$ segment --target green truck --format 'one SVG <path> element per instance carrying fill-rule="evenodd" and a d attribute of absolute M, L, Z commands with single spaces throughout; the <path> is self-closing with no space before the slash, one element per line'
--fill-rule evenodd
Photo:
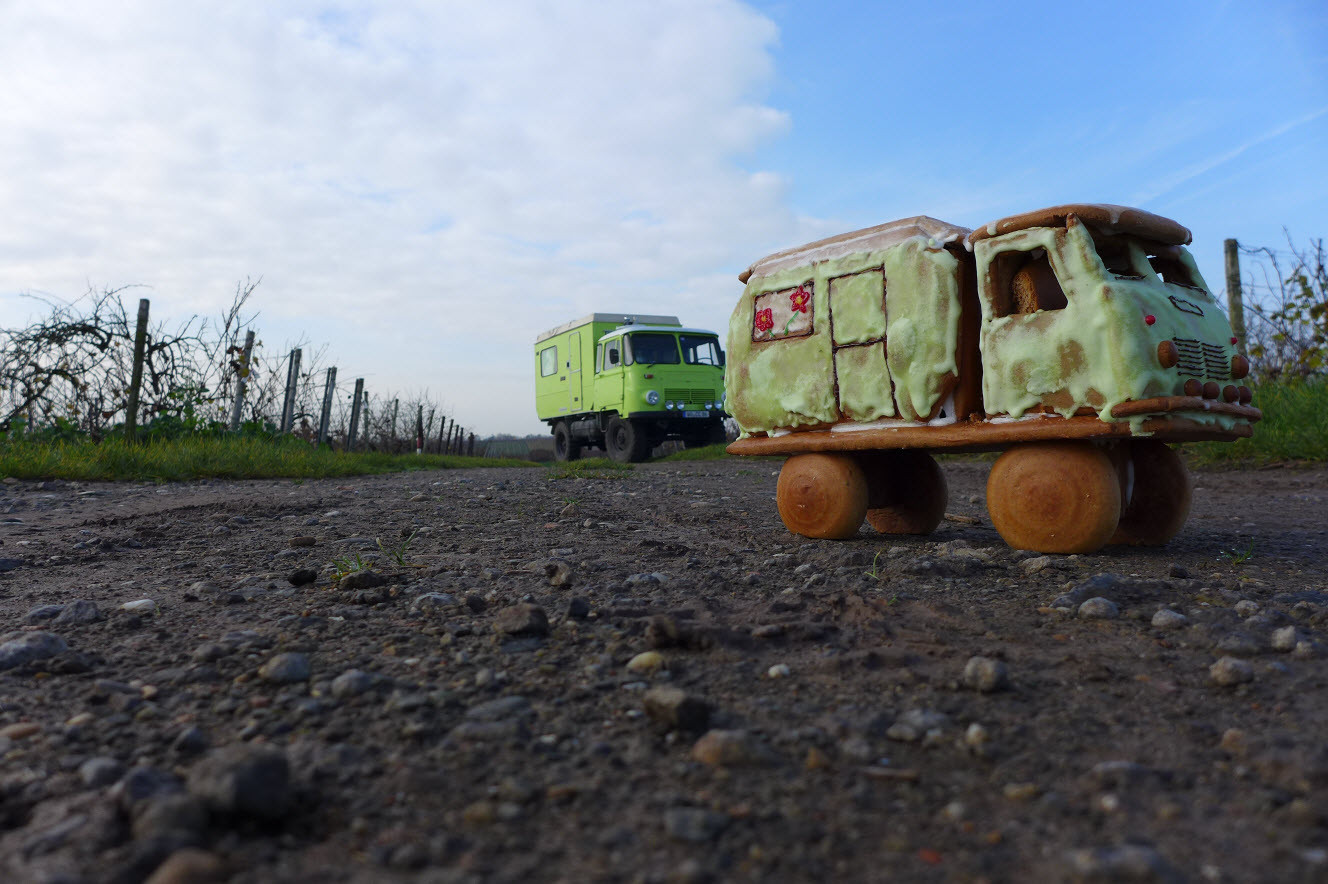
<path fill-rule="evenodd" d="M 594 313 L 543 332 L 535 341 L 536 401 L 538 418 L 548 424 L 554 437 L 556 458 L 561 461 L 578 459 L 584 447 L 601 447 L 617 462 L 642 462 L 654 447 L 665 440 L 679 440 L 689 447 L 724 442 L 724 355 L 715 332 L 683 327 L 677 317 L 613 313 Z"/>

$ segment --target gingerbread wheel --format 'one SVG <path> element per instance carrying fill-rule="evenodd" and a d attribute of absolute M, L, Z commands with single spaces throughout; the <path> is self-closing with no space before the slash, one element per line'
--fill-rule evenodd
<path fill-rule="evenodd" d="M 987 506 L 994 526 L 1011 547 L 1050 553 L 1087 553 L 1099 549 L 1112 537 L 1121 516 L 1121 491 L 1117 473 L 1108 454 L 1088 443 L 1052 442 L 1017 445 L 1003 453 L 993 466 L 987 482 Z"/>
<path fill-rule="evenodd" d="M 902 450 L 859 455 L 858 460 L 866 476 L 868 493 L 866 520 L 878 533 L 924 535 L 933 532 L 943 518 L 948 500 L 948 486 L 943 472 L 933 457 L 924 451 Z"/>
<path fill-rule="evenodd" d="M 1161 442 L 1149 438 L 1128 441 L 1119 464 L 1122 470 L 1125 502 L 1119 524 L 1110 542 L 1114 544 L 1145 545 L 1163 545 L 1178 533 L 1187 519 L 1191 502 L 1192 485 L 1186 466 L 1177 452 Z"/>
<path fill-rule="evenodd" d="M 867 483 L 863 470 L 852 457 L 844 455 L 810 453 L 791 456 L 785 463 L 777 482 L 777 506 L 783 522 L 790 532 L 813 538 L 844 539 L 855 535 L 862 523 L 867 507 Z"/>

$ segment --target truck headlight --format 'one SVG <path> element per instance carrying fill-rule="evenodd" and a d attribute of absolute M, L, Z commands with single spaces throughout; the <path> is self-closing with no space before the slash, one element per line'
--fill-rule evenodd
<path fill-rule="evenodd" d="M 671 401 L 665 403 L 665 405 L 666 409 L 670 409 L 670 410 L 674 408 L 674 403 Z"/>
<path fill-rule="evenodd" d="M 648 404 L 653 405 L 658 404 L 660 397 L 658 391 L 651 390 L 646 393 L 645 398 Z"/>
<path fill-rule="evenodd" d="M 706 410 L 712 410 L 714 407 L 714 403 L 712 402 L 707 402 L 705 405 Z"/>

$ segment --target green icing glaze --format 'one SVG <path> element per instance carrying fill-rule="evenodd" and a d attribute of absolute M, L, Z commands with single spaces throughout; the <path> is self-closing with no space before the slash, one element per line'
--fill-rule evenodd
<path fill-rule="evenodd" d="M 1034 228 L 979 241 L 975 248 L 979 280 L 986 280 L 994 257 L 1002 251 L 1045 248 L 1068 301 L 1063 309 L 996 317 L 989 297 L 982 298 L 983 323 L 980 344 L 984 368 L 983 393 L 987 413 L 1018 417 L 1037 405 L 1047 405 L 1066 418 L 1085 406 L 1096 409 L 1103 420 L 1113 420 L 1109 411 L 1122 401 L 1180 394 L 1185 378 L 1174 369 L 1163 368 L 1157 360 L 1157 345 L 1168 338 L 1185 338 L 1220 346 L 1225 364 L 1230 364 L 1229 325 L 1208 292 L 1164 283 L 1148 270 L 1141 280 L 1119 278 L 1107 271 L 1083 225 L 1062 229 Z M 1142 245 L 1130 243 L 1131 260 L 1135 267 L 1148 268 Z M 1203 315 L 1178 309 L 1171 297 L 1192 303 Z M 1192 259 L 1182 250 L 1182 259 L 1201 283 Z M 1216 415 L 1197 416 L 1198 421 L 1222 423 Z M 1150 314 L 1157 320 L 1150 328 L 1143 319 Z"/>
<path fill-rule="evenodd" d="M 928 240 L 916 236 L 888 250 L 885 259 L 888 316 L 887 343 L 888 368 L 895 385 L 895 398 L 902 418 L 914 421 L 927 420 L 943 394 L 946 377 L 957 374 L 957 346 L 960 309 L 957 259 L 945 250 L 931 248 Z"/>
<path fill-rule="evenodd" d="M 751 278 L 732 315 L 729 328 L 726 379 L 727 405 L 745 434 L 852 420 L 870 420 L 897 414 L 891 399 L 891 378 L 896 372 L 895 393 L 903 419 L 914 420 L 929 415 L 944 390 L 945 375 L 956 371 L 956 344 L 959 308 L 956 258 L 920 235 L 886 248 L 856 252 Z M 752 342 L 758 296 L 802 284 L 812 278 L 813 334 L 806 337 Z M 858 343 L 886 338 L 886 359 L 861 353 L 836 357 L 830 335 L 828 302 L 832 297 L 835 344 Z M 880 270 L 885 267 L 886 305 L 882 311 Z M 840 366 L 838 395 L 835 386 L 835 359 Z"/>
<path fill-rule="evenodd" d="M 840 408 L 846 418 L 857 421 L 868 421 L 895 416 L 884 347 L 879 344 L 869 344 L 861 346 L 844 347 L 836 351 L 834 356 L 839 388 Z"/>
<path fill-rule="evenodd" d="M 835 345 L 842 345 L 880 340 L 886 335 L 886 318 L 883 275 L 879 269 L 869 269 L 852 275 L 829 279 Z"/>

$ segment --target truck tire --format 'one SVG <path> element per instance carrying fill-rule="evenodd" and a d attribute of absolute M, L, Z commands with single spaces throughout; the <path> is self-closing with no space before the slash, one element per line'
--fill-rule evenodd
<path fill-rule="evenodd" d="M 609 423 L 605 437 L 605 445 L 610 458 L 619 463 L 632 463 L 644 461 L 649 454 L 651 446 L 647 431 L 630 419 L 615 416 Z"/>
<path fill-rule="evenodd" d="M 867 510 L 868 488 L 865 474 L 855 459 L 847 455 L 819 453 L 809 453 L 790 456 L 781 471 L 777 484 L 777 506 L 781 517 L 790 532 L 811 538 L 846 539 L 856 536 Z"/>
<path fill-rule="evenodd" d="M 573 461 L 579 459 L 581 455 L 581 445 L 572 439 L 569 427 L 566 422 L 560 422 L 555 426 L 554 435 L 554 449 L 555 459 L 560 462 Z"/>
<path fill-rule="evenodd" d="M 1117 530 L 1110 540 L 1110 544 L 1147 545 L 1162 545 L 1176 535 L 1187 521 L 1191 500 L 1192 485 L 1185 464 L 1175 450 L 1158 440 L 1140 439 L 1125 443 L 1122 459 L 1118 462 L 1122 470 L 1124 507 Z"/>
<path fill-rule="evenodd" d="M 1108 454 L 1087 442 L 1043 442 L 1016 445 L 1003 453 L 993 466 L 987 482 L 987 507 L 994 527 L 1011 548 L 1061 554 L 1090 553 L 1100 549 L 1114 534 L 1121 514 L 1121 490 L 1117 472 Z"/>
<path fill-rule="evenodd" d="M 875 452 L 857 457 L 867 478 L 868 496 L 866 520 L 878 533 L 924 535 L 932 533 L 943 519 L 948 499 L 948 486 L 943 472 L 933 457 L 924 451 L 903 450 Z"/>

